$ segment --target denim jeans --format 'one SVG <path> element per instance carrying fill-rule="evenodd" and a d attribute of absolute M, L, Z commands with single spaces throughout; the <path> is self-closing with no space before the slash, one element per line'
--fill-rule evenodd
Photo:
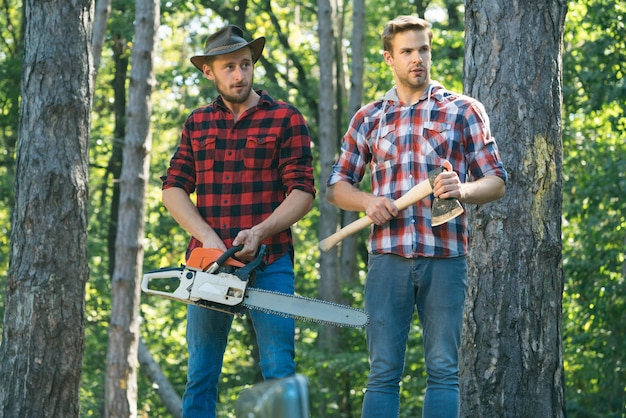
<path fill-rule="evenodd" d="M 186 335 L 189 353 L 187 382 L 183 398 L 183 418 L 216 418 L 217 388 L 228 338 L 233 319 L 231 315 L 188 304 Z M 257 338 L 260 355 L 260 366 L 264 379 L 287 377 L 295 374 L 295 349 L 294 345 L 295 327 L 294 320 L 251 310 L 249 311 Z M 264 272 L 258 271 L 256 275 L 255 287 L 270 290 L 293 294 L 294 290 L 294 272 L 290 256 L 287 254 L 267 267 Z"/>
<path fill-rule="evenodd" d="M 467 287 L 467 266 L 466 257 L 448 259 L 436 258 L 407 259 L 393 254 L 382 254 L 369 256 L 364 299 L 365 308 L 370 316 L 370 322 L 366 330 L 367 342 L 370 360 L 370 370 L 362 410 L 362 418 L 394 418 L 399 416 L 400 409 L 399 392 L 404 365 L 407 341 L 415 307 L 422 327 L 427 384 L 422 417 L 458 418 L 460 400 L 458 376 L 459 372 L 459 362 L 458 355 L 460 347 L 463 313 Z"/>

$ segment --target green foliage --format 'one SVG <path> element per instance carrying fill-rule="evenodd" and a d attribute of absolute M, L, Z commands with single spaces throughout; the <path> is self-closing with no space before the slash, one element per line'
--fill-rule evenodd
<path fill-rule="evenodd" d="M 15 163 L 18 132 L 18 121 L 21 67 L 21 62 L 23 58 L 21 32 L 22 23 L 20 8 L 22 4 L 18 1 L 6 0 L 2 2 L 4 11 L 0 13 L 0 248 L 6 249 L 0 252 L 0 318 L 4 318 L 4 292 L 9 262 L 9 244 L 11 221 L 11 213 L 13 206 L 13 188 L 15 181 Z"/>
<path fill-rule="evenodd" d="M 626 147 L 626 133 L 624 67 L 624 41 L 626 34 L 623 18 L 626 2 L 580 1 L 571 3 L 566 26 L 564 61 L 564 109 L 563 266 L 565 279 L 563 331 L 568 411 L 571 416 L 590 417 L 622 417 L 626 407 L 626 374 L 623 354 L 626 348 L 625 298 L 624 283 L 626 271 L 625 249 L 626 243 Z"/>
<path fill-rule="evenodd" d="M 626 145 L 623 141 L 626 125 L 623 109 L 615 103 L 609 103 L 599 112 L 573 116 L 566 128 L 565 154 L 567 170 L 564 177 L 564 200 L 565 216 L 563 230 L 564 257 L 563 264 L 566 281 L 564 299 L 564 343 L 569 401 L 567 409 L 581 416 L 620 416 L 624 409 L 626 398 L 624 387 L 626 372 L 623 357 L 613 358 L 611 353 L 625 353 L 626 340 L 624 276 L 626 233 L 626 203 L 623 198 L 626 192 Z M 612 118 L 617 118 L 622 133 L 612 131 Z"/>

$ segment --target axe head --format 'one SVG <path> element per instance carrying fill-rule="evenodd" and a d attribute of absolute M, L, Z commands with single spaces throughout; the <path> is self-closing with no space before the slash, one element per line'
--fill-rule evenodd
<path fill-rule="evenodd" d="M 431 210 L 431 215 L 432 217 L 431 222 L 432 226 L 437 226 L 447 222 L 463 213 L 464 211 L 459 201 L 455 198 L 443 199 L 435 197 Z M 429 181 L 432 187 L 434 187 L 434 179 L 444 170 L 451 170 L 452 168 L 449 162 L 445 160 L 443 167 L 439 167 L 429 172 Z"/>

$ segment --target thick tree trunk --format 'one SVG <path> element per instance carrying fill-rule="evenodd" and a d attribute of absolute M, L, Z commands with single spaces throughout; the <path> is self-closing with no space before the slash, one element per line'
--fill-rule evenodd
<path fill-rule="evenodd" d="M 79 393 L 84 345 L 84 308 L 85 286 L 89 273 L 87 258 L 88 148 L 89 141 L 92 88 L 90 83 L 91 61 L 90 42 L 93 13 L 91 1 L 63 0 L 53 3 L 28 0 L 25 4 L 25 42 L 15 190 L 15 209 L 13 218 L 2 343 L 0 350 L 0 417 L 79 417 Z"/>
<path fill-rule="evenodd" d="M 567 2 L 563 0 L 517 2 L 505 0 L 496 1 L 466 1 L 466 46 L 464 75 L 466 93 L 484 102 L 491 119 L 491 126 L 509 175 L 506 195 L 502 200 L 470 210 L 472 243 L 469 275 L 470 281 L 464 336 L 461 380 L 463 417 L 563 417 L 565 413 L 561 321 L 563 280 L 561 264 L 561 200 L 562 178 L 561 101 L 561 48 Z"/>
<path fill-rule="evenodd" d="M 151 144 L 150 117 L 152 108 L 151 97 L 154 81 L 153 63 L 155 54 L 156 34 L 159 23 L 159 0 L 136 0 L 136 29 L 132 55 L 132 63 L 127 116 L 127 131 L 124 144 L 122 171 L 120 181 L 120 202 L 116 246 L 116 260 L 112 281 L 112 308 L 109 333 L 105 387 L 105 417 L 134 417 L 137 413 L 137 365 L 139 330 L 140 277 L 142 269 L 145 208 L 145 192 L 147 185 Z"/>

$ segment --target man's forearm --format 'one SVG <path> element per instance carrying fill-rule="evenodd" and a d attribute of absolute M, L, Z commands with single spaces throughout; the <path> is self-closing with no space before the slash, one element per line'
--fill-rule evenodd
<path fill-rule="evenodd" d="M 263 239 L 279 233 L 287 229 L 307 214 L 312 207 L 314 198 L 310 193 L 295 189 L 292 191 L 278 207 L 274 211 L 269 217 L 259 224 L 252 227 L 253 231 L 260 233 Z"/>
<path fill-rule="evenodd" d="M 206 246 L 208 245 L 217 248 L 225 249 L 223 242 L 209 224 L 204 220 L 187 194 L 183 189 L 175 187 L 162 190 L 162 199 L 164 205 L 177 223 L 190 234 L 201 242 Z"/>
<path fill-rule="evenodd" d="M 464 183 L 462 193 L 460 200 L 465 203 L 474 204 L 484 204 L 501 198 L 505 192 L 505 183 L 500 177 L 489 175 L 475 181 Z"/>

